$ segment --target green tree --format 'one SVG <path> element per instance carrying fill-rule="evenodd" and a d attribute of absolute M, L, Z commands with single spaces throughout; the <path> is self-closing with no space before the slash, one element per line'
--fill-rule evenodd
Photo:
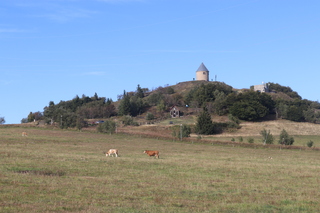
<path fill-rule="evenodd" d="M 234 105 L 229 109 L 229 110 L 232 115 L 237 117 L 242 120 L 253 121 L 255 121 L 266 116 L 268 113 L 268 109 L 257 101 L 248 102 L 242 101 L 232 104 Z"/>
<path fill-rule="evenodd" d="M 174 94 L 175 92 L 173 88 L 171 87 L 167 87 L 165 93 L 168 94 Z"/>
<path fill-rule="evenodd" d="M 135 95 L 136 96 L 139 98 L 143 98 L 144 96 L 144 92 L 142 88 L 141 88 L 139 84 L 138 83 L 137 89 Z"/>
<path fill-rule="evenodd" d="M 269 85 L 269 89 L 276 92 L 281 92 L 286 94 L 292 98 L 301 99 L 301 97 L 298 93 L 294 91 L 289 87 L 282 86 L 276 83 L 269 82 L 268 85 Z"/>
<path fill-rule="evenodd" d="M 83 128 L 87 126 L 87 122 L 85 121 L 83 117 L 78 116 L 76 120 L 76 127 L 79 131 Z"/>
<path fill-rule="evenodd" d="M 319 111 L 314 109 L 314 108 L 309 107 L 307 110 L 303 111 L 303 115 L 305 120 L 308 122 L 312 123 L 316 123 L 319 124 L 320 122 L 320 113 Z"/>
<path fill-rule="evenodd" d="M 137 96 L 134 96 L 130 97 L 130 109 L 129 114 L 133 116 L 136 116 L 142 113 L 143 113 L 144 107 L 144 103 L 142 99 L 143 98 L 141 98 Z"/>
<path fill-rule="evenodd" d="M 124 90 L 124 93 L 121 101 L 120 102 L 118 110 L 118 113 L 120 116 L 125 115 L 130 115 L 131 106 L 130 105 L 130 98 L 126 92 Z"/>
<path fill-rule="evenodd" d="M 227 109 L 226 102 L 227 96 L 224 92 L 217 90 L 214 91 L 215 101 L 213 102 L 213 106 L 216 114 L 219 115 L 225 115 L 227 113 Z"/>
<path fill-rule="evenodd" d="M 202 84 L 198 86 L 193 89 L 187 94 L 186 93 L 185 100 L 186 104 L 190 105 L 191 106 L 197 103 L 198 105 L 193 107 L 204 107 L 207 102 L 211 102 L 215 101 L 215 91 L 217 90 L 222 92 L 227 95 L 231 93 L 232 93 L 232 87 L 223 83 L 219 82 L 213 82 L 215 83 L 203 84 Z"/>
<path fill-rule="evenodd" d="M 268 130 L 264 129 L 260 132 L 260 134 L 262 137 L 262 143 L 263 141 L 264 145 L 267 144 L 273 144 L 274 139 L 272 133 L 271 135 L 270 130 L 266 131 Z"/>
<path fill-rule="evenodd" d="M 21 123 L 28 123 L 28 119 L 27 118 L 23 118 L 21 121 Z"/>
<path fill-rule="evenodd" d="M 279 144 L 286 145 L 292 145 L 294 142 L 294 138 L 289 136 L 289 135 L 285 129 L 283 129 L 280 134 L 279 139 Z"/>
<path fill-rule="evenodd" d="M 147 101 L 149 105 L 154 106 L 158 105 L 163 99 L 164 98 L 162 93 L 160 92 L 156 92 L 152 93 L 149 97 L 148 95 Z"/>
<path fill-rule="evenodd" d="M 282 118 L 286 119 L 287 115 L 288 108 L 288 104 L 284 101 L 282 100 L 278 100 L 276 104 L 276 109 L 275 107 L 276 113 L 277 118 Z"/>
<path fill-rule="evenodd" d="M 197 122 L 195 128 L 195 132 L 198 134 L 203 134 L 205 135 L 214 134 L 214 126 L 212 120 L 211 121 L 211 116 L 205 108 L 200 114 L 197 119 Z"/>
<path fill-rule="evenodd" d="M 304 121 L 303 110 L 303 108 L 298 106 L 293 105 L 288 107 L 287 114 L 286 118 L 289 120 L 299 122 Z"/>
<path fill-rule="evenodd" d="M 28 116 L 28 122 L 33 122 L 35 120 L 35 116 L 31 111 Z"/>
<path fill-rule="evenodd" d="M 237 95 L 233 93 L 227 96 L 227 98 L 225 102 L 227 107 L 228 107 L 229 113 L 239 118 L 239 119 L 251 121 L 255 121 L 264 117 L 272 113 L 273 113 L 275 107 L 275 103 L 271 98 L 270 96 L 264 93 L 263 93 L 251 91 L 247 92 L 241 93 Z"/>
<path fill-rule="evenodd" d="M 92 99 L 95 100 L 99 100 L 99 97 L 96 92 L 95 93 Z"/>
<path fill-rule="evenodd" d="M 161 100 L 157 106 L 158 113 L 159 112 L 165 112 L 166 108 L 166 106 L 164 100 Z"/>
<path fill-rule="evenodd" d="M 70 127 L 72 128 L 76 127 L 77 121 L 77 117 L 76 113 L 68 111 L 64 111 L 61 115 L 60 126 L 61 127 L 59 128 L 66 129 Z"/>

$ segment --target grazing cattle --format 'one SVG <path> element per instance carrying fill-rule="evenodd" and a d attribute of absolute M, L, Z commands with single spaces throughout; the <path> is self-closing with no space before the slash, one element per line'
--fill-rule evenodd
<path fill-rule="evenodd" d="M 106 154 L 106 156 L 111 156 L 113 153 L 117 158 L 118 156 L 118 149 L 110 149 Z"/>
<path fill-rule="evenodd" d="M 29 135 L 25 132 L 22 132 L 22 136 L 27 136 Z"/>
<path fill-rule="evenodd" d="M 142 153 L 145 153 L 149 155 L 151 157 L 152 156 L 156 156 L 154 157 L 159 158 L 159 151 L 156 151 L 146 150 Z"/>

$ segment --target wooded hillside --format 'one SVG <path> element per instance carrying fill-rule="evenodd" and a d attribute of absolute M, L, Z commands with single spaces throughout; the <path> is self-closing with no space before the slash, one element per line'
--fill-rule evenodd
<path fill-rule="evenodd" d="M 320 123 L 320 103 L 304 99 L 296 92 L 289 87 L 282 86 L 278 84 L 269 82 L 269 88 L 271 92 L 267 93 L 256 92 L 251 89 L 236 89 L 222 82 L 189 81 L 191 82 L 182 82 L 171 86 L 159 87 L 151 91 L 147 88 L 141 88 L 139 84 L 135 91 L 128 92 L 124 91 L 123 94 L 118 96 L 118 100 L 114 101 L 105 97 L 99 97 L 96 93 L 91 97 L 82 95 L 81 99 L 78 95 L 70 101 L 61 101 L 57 104 L 51 101 L 48 106 L 45 106 L 43 112 L 32 112 L 21 122 L 30 122 L 36 120 L 42 120 L 46 123 L 59 125 L 61 128 L 76 127 L 80 129 L 88 124 L 89 119 L 104 120 L 114 116 L 130 116 L 132 124 L 139 125 L 132 120 L 138 117 L 150 122 L 163 119 L 168 118 L 170 107 L 176 106 L 182 109 L 188 109 L 188 113 L 195 115 L 204 109 L 212 116 L 219 116 L 228 115 L 235 119 L 239 119 L 245 121 L 257 121 L 275 119 L 284 119 L 292 121 L 301 122 Z M 180 115 L 189 116 L 183 110 Z"/>

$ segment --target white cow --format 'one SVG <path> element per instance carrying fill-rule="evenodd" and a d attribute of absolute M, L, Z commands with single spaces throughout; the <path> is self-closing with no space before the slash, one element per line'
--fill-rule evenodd
<path fill-rule="evenodd" d="M 118 149 L 110 149 L 106 154 L 106 156 L 111 156 L 113 153 L 117 158 L 118 156 Z"/>

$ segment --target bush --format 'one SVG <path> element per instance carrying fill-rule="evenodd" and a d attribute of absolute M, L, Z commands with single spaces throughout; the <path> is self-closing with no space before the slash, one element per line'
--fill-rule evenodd
<path fill-rule="evenodd" d="M 254 139 L 253 138 L 249 138 L 247 139 L 248 143 L 254 143 Z"/>
<path fill-rule="evenodd" d="M 135 126 L 139 126 L 139 124 L 133 120 L 132 116 L 126 115 L 128 116 L 123 116 L 121 119 L 121 120 L 125 126 L 130 126 L 128 125 Z"/>
<path fill-rule="evenodd" d="M 262 137 L 262 142 L 265 144 L 273 144 L 274 139 L 272 133 L 271 135 L 270 130 L 266 131 L 268 130 L 264 129 L 260 132 L 260 134 Z"/>
<path fill-rule="evenodd" d="M 239 118 L 236 117 L 231 114 L 228 114 L 228 117 L 230 121 L 233 121 L 231 122 L 239 125 L 240 123 L 240 122 Z"/>
<path fill-rule="evenodd" d="M 227 128 L 234 129 L 239 129 L 240 127 L 240 125 L 232 121 L 229 121 L 225 124 L 227 124 Z"/>
<path fill-rule="evenodd" d="M 311 140 L 308 142 L 307 141 L 307 145 L 310 149 L 312 147 L 314 142 Z"/>
<path fill-rule="evenodd" d="M 283 129 L 280 135 L 279 139 L 278 143 L 279 141 L 279 144 L 286 145 L 292 145 L 294 142 L 294 138 L 289 136 L 289 134 L 285 131 L 287 130 Z"/>
<path fill-rule="evenodd" d="M 111 134 L 115 132 L 116 128 L 116 124 L 115 122 L 111 120 L 108 120 L 102 123 L 99 123 L 98 128 L 97 126 L 97 131 L 101 133 L 109 133 Z"/>
<path fill-rule="evenodd" d="M 153 120 L 154 119 L 154 115 L 153 114 L 149 112 L 148 114 L 147 112 L 146 119 L 147 120 Z"/>

